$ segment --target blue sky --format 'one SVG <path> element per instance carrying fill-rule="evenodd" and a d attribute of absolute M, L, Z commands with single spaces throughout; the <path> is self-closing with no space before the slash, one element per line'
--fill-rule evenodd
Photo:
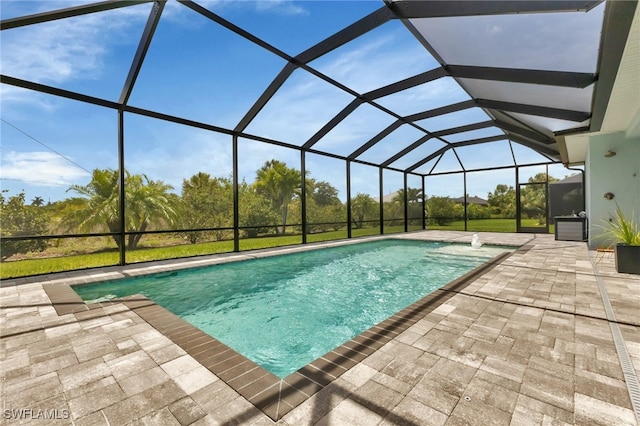
<path fill-rule="evenodd" d="M 130 99 L 130 105 L 232 129 L 284 66 L 285 61 L 176 2 L 168 1 Z M 24 189 L 28 200 L 38 195 L 51 202 L 71 195 L 65 191 L 73 184 L 86 185 L 93 168 L 117 168 L 117 114 L 113 110 L 1 85 L 2 187 L 14 194 Z M 117 102 L 151 7 L 146 4 L 3 31 L 1 42 L 2 73 L 8 75 Z M 128 113 L 125 117 L 125 159 L 128 171 L 168 182 L 179 192 L 182 180 L 202 171 L 215 176 L 231 177 L 231 137 Z M 203 1 L 197 2 L 293 57 L 383 5 L 381 1 Z M 313 68 L 360 93 L 366 92 L 437 67 L 437 63 L 399 21 L 392 21 L 310 63 Z M 332 86 L 304 70 L 298 68 L 245 131 L 300 146 L 353 99 L 352 95 Z M 363 105 L 318 143 L 315 148 L 346 156 L 396 119 L 370 105 Z M 380 104 L 405 116 L 469 98 L 451 78 L 444 78 L 378 100 Z M 276 157 L 293 167 L 299 167 L 299 151 L 241 139 L 239 149 L 239 178 L 251 182 L 257 169 L 266 161 Z M 471 146 L 459 150 L 459 156 L 468 168 L 505 165 L 511 161 L 506 141 L 491 147 Z M 331 182 L 345 199 L 345 165 L 341 161 L 317 155 L 308 155 L 305 163 L 313 178 Z M 383 161 L 421 135 L 406 124 L 359 158 L 370 162 Z M 66 1 L 2 1 L 1 19 L 86 3 Z M 377 169 L 355 164 L 352 170 L 352 191 L 378 195 Z M 485 196 L 498 182 L 513 184 L 513 172 L 476 174 L 471 195 Z M 394 165 L 405 167 L 444 145 L 434 139 Z M 451 114 L 417 123 L 433 131 L 456 126 L 460 119 Z M 457 178 L 441 178 L 435 194 L 455 196 L 463 195 Z M 543 161 L 544 157 L 514 143 L 515 157 L 523 163 Z M 385 171 L 385 194 L 402 187 L 402 174 Z M 436 167 L 440 171 L 461 169 L 451 150 Z M 497 24 L 486 28 L 487 35 L 509 29 L 508 24 Z M 488 119 L 480 109 L 462 111 L 480 121 Z M 473 137 L 494 136 L 494 129 Z M 418 186 L 419 180 L 411 178 L 408 186 Z M 432 162 L 417 170 L 429 171 Z M 576 38 L 585 36 L 576 29 Z"/>

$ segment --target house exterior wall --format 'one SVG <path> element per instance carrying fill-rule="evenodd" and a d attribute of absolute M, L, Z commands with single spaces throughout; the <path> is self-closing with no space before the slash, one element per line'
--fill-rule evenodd
<path fill-rule="evenodd" d="M 586 163 L 586 187 L 585 192 L 587 216 L 589 220 L 589 248 L 608 246 L 611 242 L 604 234 L 607 220 L 614 215 L 617 204 L 627 217 L 633 217 L 636 223 L 640 223 L 640 138 L 629 138 L 622 132 L 592 136 L 589 141 Z M 606 200 L 604 194 L 608 192 L 615 194 L 614 200 Z M 605 153 L 610 150 L 617 153 L 612 157 L 605 157 Z"/>

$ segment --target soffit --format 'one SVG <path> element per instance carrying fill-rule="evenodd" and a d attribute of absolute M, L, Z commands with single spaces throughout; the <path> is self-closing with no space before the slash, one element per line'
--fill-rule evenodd
<path fill-rule="evenodd" d="M 631 126 L 632 122 L 640 110 L 640 8 L 636 7 L 635 13 L 633 21 L 614 85 L 611 96 L 605 115 L 601 131 L 608 132 L 626 131 Z"/>

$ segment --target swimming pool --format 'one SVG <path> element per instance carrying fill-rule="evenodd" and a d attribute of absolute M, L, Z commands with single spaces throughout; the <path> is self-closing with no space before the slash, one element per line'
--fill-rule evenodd
<path fill-rule="evenodd" d="M 73 287 L 85 301 L 100 300 L 141 293 L 282 379 L 286 376 L 426 295 L 510 248 L 484 246 L 478 250 L 466 245 L 391 239 L 229 263 L 202 268 Z"/>

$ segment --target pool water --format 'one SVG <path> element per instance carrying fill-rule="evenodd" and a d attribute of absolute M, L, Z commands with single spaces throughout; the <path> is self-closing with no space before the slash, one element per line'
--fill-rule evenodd
<path fill-rule="evenodd" d="M 403 240 L 383 240 L 235 262 L 201 268 L 73 287 L 86 302 L 138 294 L 142 294 L 278 376 L 283 378 L 437 289 L 510 248 L 484 246 L 478 250 L 465 245 Z"/>

